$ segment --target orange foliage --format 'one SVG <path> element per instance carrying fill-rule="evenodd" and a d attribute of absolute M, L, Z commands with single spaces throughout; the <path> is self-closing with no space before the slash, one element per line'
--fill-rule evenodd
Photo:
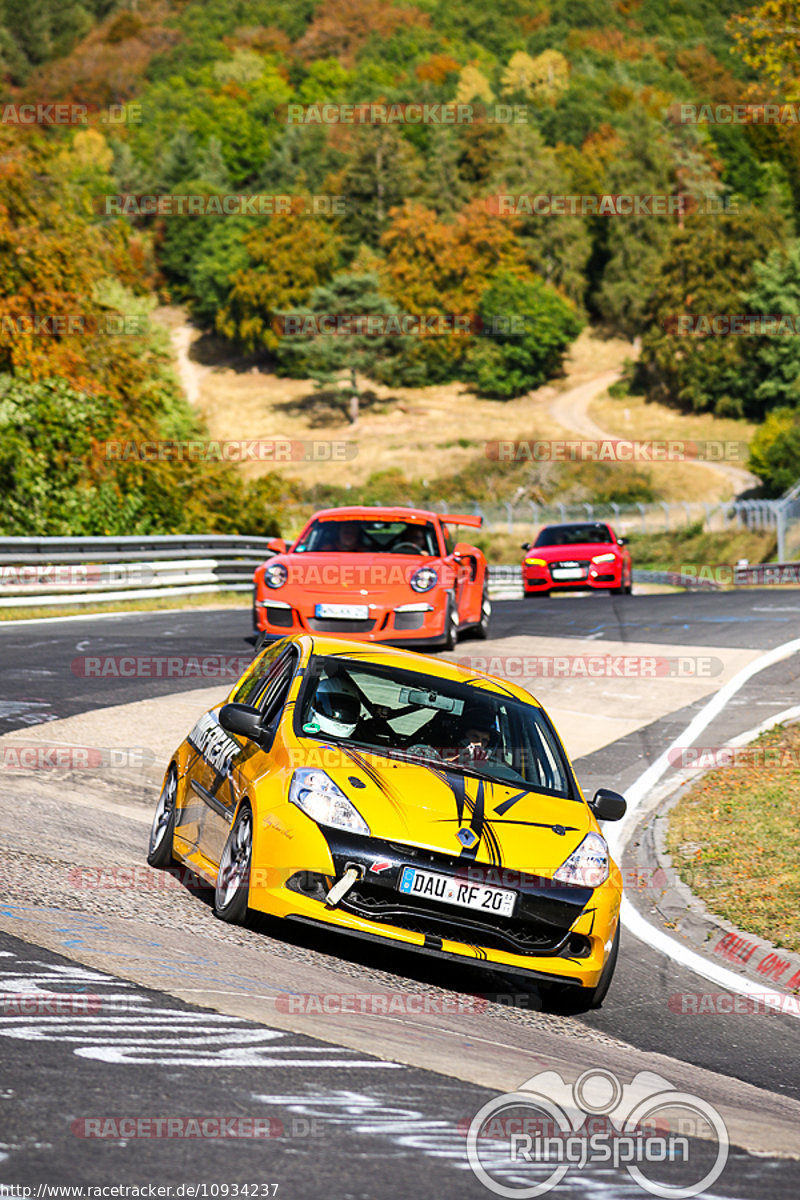
<path fill-rule="evenodd" d="M 661 61 L 665 61 L 665 53 L 658 48 L 656 41 L 630 38 L 620 30 L 604 29 L 573 29 L 568 36 L 567 45 L 570 50 L 591 49 L 619 60 L 635 61 L 640 59 L 649 53 Z"/>
<path fill-rule="evenodd" d="M 415 73 L 420 82 L 430 82 L 437 85 L 444 84 L 448 75 L 460 72 L 461 67 L 459 63 L 448 54 L 435 54 L 417 66 Z"/>
<path fill-rule="evenodd" d="M 424 314 L 474 312 L 490 278 L 499 271 L 506 270 L 530 279 L 530 270 L 521 264 L 520 248 L 515 236 L 515 223 L 489 214 L 482 200 L 474 200 L 449 223 L 441 222 L 436 213 L 420 204 L 410 203 L 390 211 L 391 224 L 381 239 L 386 255 L 385 278 L 391 293 L 403 311 Z"/>
<path fill-rule="evenodd" d="M 359 50 L 373 36 L 387 40 L 402 25 L 418 25 L 426 27 L 430 24 L 428 15 L 411 6 L 405 8 L 388 6 L 374 0 L 329 0 L 325 5 L 319 7 L 311 24 L 296 45 L 297 52 L 306 62 L 335 56 L 346 69 L 354 67 Z"/>
<path fill-rule="evenodd" d="M 231 50 L 246 48 L 259 53 L 287 58 L 291 57 L 291 42 L 287 34 L 277 26 L 266 26 L 242 27 L 237 29 L 233 35 L 223 37 L 222 42 Z"/>
<path fill-rule="evenodd" d="M 25 90 L 29 97 L 65 100 L 103 107 L 128 101 L 136 97 L 142 90 L 146 68 L 154 55 L 164 52 L 179 40 L 180 34 L 164 25 L 171 12 L 167 0 L 149 0 L 138 14 L 120 13 L 95 26 L 70 54 L 45 65 L 32 76 Z"/>
<path fill-rule="evenodd" d="M 109 347 L 109 335 L 90 333 L 104 317 L 104 310 L 93 298 L 94 286 L 120 269 L 120 278 L 130 285 L 137 277 L 136 264 L 128 259 L 123 225 L 95 226 L 64 201 L 64 181 L 59 178 L 55 148 L 40 137 L 22 136 L 7 128 L 0 140 L 0 370 L 24 371 L 34 379 L 57 376 L 83 390 L 115 390 L 110 380 L 124 351 L 115 338 L 116 348 Z"/>
<path fill-rule="evenodd" d="M 524 33 L 531 33 L 548 26 L 550 23 L 551 15 L 549 9 L 545 9 L 537 14 L 523 16 L 520 20 L 520 27 Z"/>

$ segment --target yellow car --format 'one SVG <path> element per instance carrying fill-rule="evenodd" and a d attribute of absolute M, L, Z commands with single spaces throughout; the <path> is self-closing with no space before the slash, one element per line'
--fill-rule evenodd
<path fill-rule="evenodd" d="M 223 703 L 201 716 L 168 765 L 153 824 L 147 861 L 163 869 L 178 861 L 215 889 L 214 912 L 226 921 L 244 921 L 248 908 L 320 928 L 331 928 L 383 943 L 575 988 L 581 1004 L 600 1005 L 609 986 L 617 957 L 622 880 L 597 822 L 622 817 L 626 801 L 604 788 L 587 804 L 559 738 L 542 706 L 519 686 L 408 651 L 298 633 L 271 644 L 257 657 Z"/>

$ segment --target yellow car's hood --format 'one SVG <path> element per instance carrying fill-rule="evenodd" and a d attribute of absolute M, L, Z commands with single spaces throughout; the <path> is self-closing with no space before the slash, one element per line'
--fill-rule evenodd
<path fill-rule="evenodd" d="M 550 876 L 596 825 L 583 801 L 562 799 L 469 775 L 443 766 L 420 765 L 354 749 L 346 750 L 349 764 L 326 770 L 368 823 L 372 837 L 414 845 L 459 857 L 468 848 L 476 861 Z M 467 848 L 457 835 L 460 829 L 472 830 L 479 840 Z"/>

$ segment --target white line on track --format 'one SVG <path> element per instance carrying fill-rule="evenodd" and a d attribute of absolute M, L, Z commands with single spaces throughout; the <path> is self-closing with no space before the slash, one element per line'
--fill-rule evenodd
<path fill-rule="evenodd" d="M 606 836 L 613 855 L 618 863 L 635 828 L 637 812 L 645 798 L 671 765 L 670 756 L 676 748 L 691 745 L 708 726 L 724 709 L 730 700 L 753 676 L 800 651 L 800 639 L 793 639 L 762 655 L 744 668 L 716 693 L 656 761 L 649 766 L 627 791 L 628 809 L 624 820 Z M 628 900 L 623 897 L 621 919 L 626 930 L 672 960 L 729 991 L 745 995 L 758 995 L 766 1004 L 775 1005 L 778 1011 L 786 1011 L 793 1016 L 800 1017 L 800 1009 L 780 1007 L 788 994 L 766 988 L 757 982 L 746 979 L 692 951 L 646 920 Z M 730 744 L 742 744 L 773 725 L 800 715 L 800 706 L 785 710 Z"/>

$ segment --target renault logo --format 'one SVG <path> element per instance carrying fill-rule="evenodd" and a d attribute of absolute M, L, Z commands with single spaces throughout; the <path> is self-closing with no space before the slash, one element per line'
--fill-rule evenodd
<path fill-rule="evenodd" d="M 457 833 L 457 837 L 464 848 L 471 849 L 477 844 L 480 839 L 471 827 L 461 827 Z"/>

